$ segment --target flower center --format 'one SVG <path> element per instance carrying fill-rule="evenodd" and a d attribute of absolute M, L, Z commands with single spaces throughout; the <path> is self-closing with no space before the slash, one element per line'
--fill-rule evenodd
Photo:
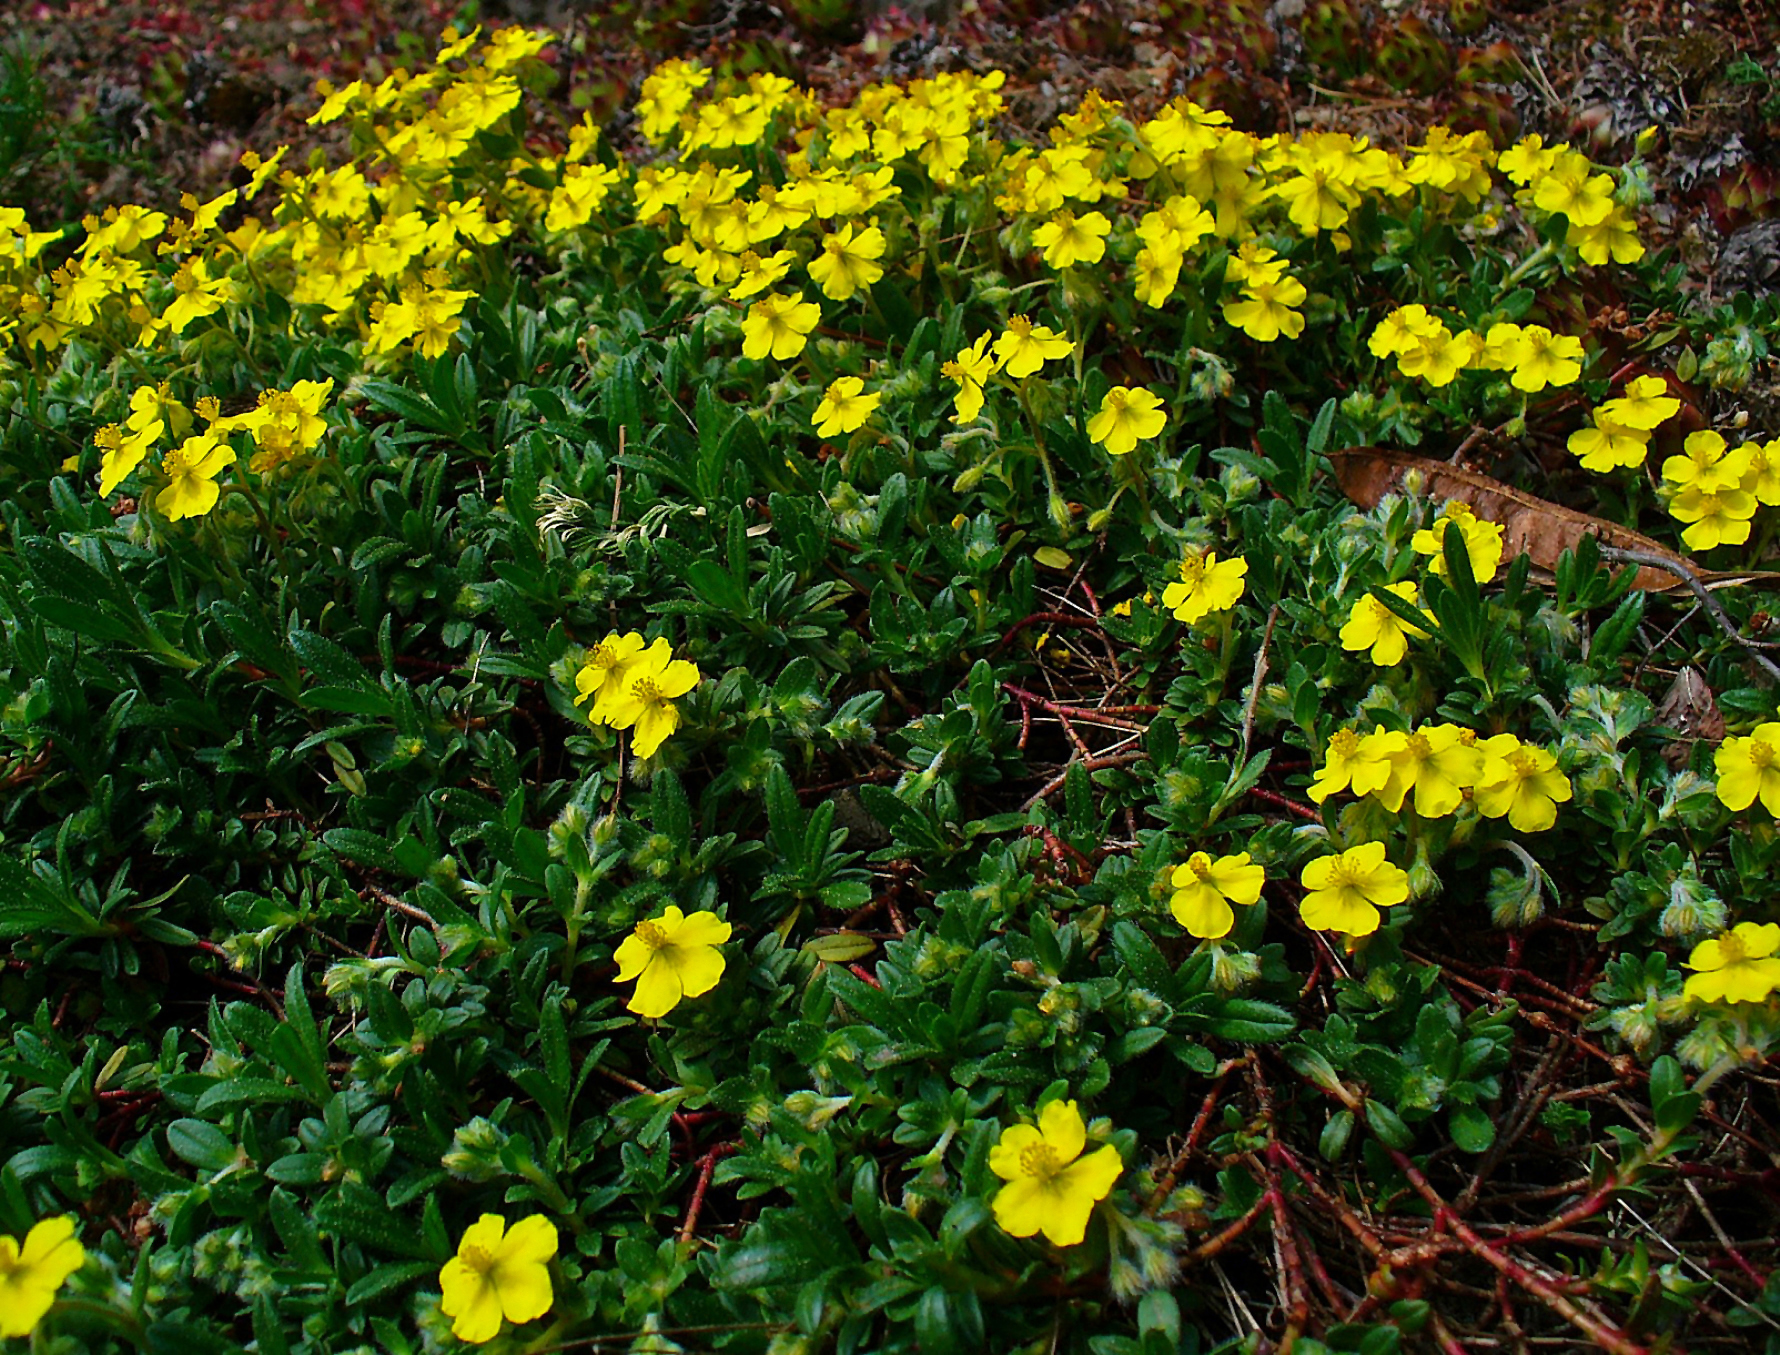
<path fill-rule="evenodd" d="M 1049 1143 L 1039 1142 L 1022 1149 L 1019 1156 L 1019 1165 L 1022 1172 L 1034 1178 L 1047 1179 L 1057 1174 L 1061 1167 L 1057 1151 Z"/>
<path fill-rule="evenodd" d="M 670 944 L 666 931 L 655 921 L 643 921 L 636 926 L 636 933 L 651 950 L 662 950 Z"/>
<path fill-rule="evenodd" d="M 1202 882 L 1208 882 L 1211 878 L 1211 863 L 1209 857 L 1204 853 L 1194 853 L 1189 859 L 1188 864 L 1195 876 Z"/>
<path fill-rule="evenodd" d="M 489 1249 L 479 1244 L 466 1243 L 459 1248 L 459 1258 L 468 1266 L 479 1274 L 485 1275 L 495 1267 L 495 1257 Z"/>
<path fill-rule="evenodd" d="M 1748 755 L 1752 766 L 1759 770 L 1764 770 L 1773 765 L 1775 761 L 1776 751 L 1774 746 L 1764 742 L 1757 740 L 1751 742 L 1748 748 Z"/>
<path fill-rule="evenodd" d="M 1719 947 L 1722 965 L 1726 967 L 1742 963 L 1748 958 L 1743 940 L 1733 934 L 1728 934 L 1720 938 Z"/>
<path fill-rule="evenodd" d="M 1359 739 L 1353 731 L 1346 729 L 1339 729 L 1332 735 L 1329 746 L 1331 757 L 1347 758 L 1352 756 L 1358 747 Z"/>
<path fill-rule="evenodd" d="M 1405 749 L 1412 759 L 1419 762 L 1427 760 L 1433 756 L 1432 748 L 1426 736 L 1420 733 L 1416 733 L 1408 736 Z"/>
<path fill-rule="evenodd" d="M 653 703 L 662 701 L 662 695 L 654 680 L 646 677 L 640 677 L 632 683 L 632 694 L 635 699 L 645 703 Z"/>
<path fill-rule="evenodd" d="M 1190 555 L 1183 559 L 1180 565 L 1180 579 L 1191 587 L 1196 588 L 1202 581 L 1205 570 L 1204 556 L 1199 555 Z"/>

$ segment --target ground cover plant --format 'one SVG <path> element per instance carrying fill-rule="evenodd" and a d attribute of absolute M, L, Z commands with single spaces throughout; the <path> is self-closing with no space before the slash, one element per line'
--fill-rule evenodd
<path fill-rule="evenodd" d="M 452 29 L 420 64 L 319 89 L 308 147 L 252 147 L 232 187 L 162 207 L 117 202 L 72 227 L 0 207 L 1 777 L 0 1334 L 45 1350 L 1050 1351 L 1780 1348 L 1772 1227 L 1780 934 L 1772 900 L 1780 745 L 1770 633 L 1780 434 L 1726 401 L 1768 371 L 1780 307 L 1749 292 L 1705 302 L 1643 231 L 1654 130 L 1611 163 L 1578 146 L 1429 124 L 1396 145 L 1328 125 L 1264 136 L 1185 96 L 1144 112 L 1091 92 L 1030 141 L 1009 130 L 1001 71 L 944 71 L 825 101 L 785 77 L 672 58 L 642 82 L 624 155 L 594 119 L 557 116 L 548 30 Z"/>

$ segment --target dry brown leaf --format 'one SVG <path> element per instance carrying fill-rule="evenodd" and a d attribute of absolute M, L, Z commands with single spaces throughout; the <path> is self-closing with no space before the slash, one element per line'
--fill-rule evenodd
<path fill-rule="evenodd" d="M 1466 502 L 1479 516 L 1503 524 L 1506 559 L 1525 551 L 1536 567 L 1553 572 L 1563 551 L 1574 549 L 1584 535 L 1593 535 L 1601 544 L 1650 554 L 1673 562 L 1701 581 L 1771 577 L 1746 571 L 1727 574 L 1701 569 L 1653 539 L 1618 524 L 1538 498 L 1499 481 L 1450 464 L 1378 447 L 1355 447 L 1329 453 L 1340 486 L 1352 502 L 1370 510 L 1388 492 L 1402 492 L 1405 472 L 1420 473 L 1419 492 L 1437 499 Z M 1644 565 L 1635 574 L 1634 586 L 1655 592 L 1667 592 L 1686 586 L 1678 576 Z"/>

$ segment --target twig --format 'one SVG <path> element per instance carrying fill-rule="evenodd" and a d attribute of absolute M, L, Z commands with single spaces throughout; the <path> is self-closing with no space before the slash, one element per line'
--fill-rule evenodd
<path fill-rule="evenodd" d="M 737 1145 L 733 1143 L 715 1145 L 699 1161 L 699 1172 L 687 1213 L 678 1234 L 679 1243 L 685 1244 L 691 1241 L 718 1160 L 737 1151 Z"/>
<path fill-rule="evenodd" d="M 1765 646 L 1742 635 L 1717 600 L 1699 577 L 1682 563 L 1654 553 L 1609 546 L 1602 543 L 1598 548 L 1601 557 L 1608 561 L 1656 568 L 1674 576 L 1686 585 L 1728 638 L 1739 644 L 1773 679 L 1780 680 L 1780 667 L 1760 651 Z"/>
<path fill-rule="evenodd" d="M 1246 764 L 1254 725 L 1259 693 L 1268 669 L 1268 658 L 1270 642 L 1279 613 L 1279 605 L 1276 601 L 1270 609 L 1258 652 L 1253 667 L 1249 692 L 1243 707 L 1241 746 L 1241 761 Z"/>

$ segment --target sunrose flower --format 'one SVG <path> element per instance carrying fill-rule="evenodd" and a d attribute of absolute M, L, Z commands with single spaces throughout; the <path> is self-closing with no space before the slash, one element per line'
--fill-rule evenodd
<path fill-rule="evenodd" d="M 1073 345 L 1067 337 L 1041 325 L 1036 325 L 1024 314 L 1009 317 L 1005 331 L 995 342 L 993 351 L 1002 368 L 1010 377 L 1021 378 L 1037 373 L 1046 361 L 1068 356 L 1073 350 Z"/>
<path fill-rule="evenodd" d="M 744 356 L 758 361 L 770 355 L 776 360 L 784 361 L 797 356 L 807 344 L 807 337 L 820 321 L 820 308 L 813 302 L 806 302 L 800 294 L 772 294 L 754 303 L 743 322 Z"/>
<path fill-rule="evenodd" d="M 1516 389 L 1529 393 L 1537 393 L 1549 386 L 1565 386 L 1573 383 L 1580 377 L 1584 352 L 1581 340 L 1573 336 L 1555 334 L 1544 326 L 1528 325 L 1521 332 L 1522 345 L 1518 363 L 1510 379 Z"/>
<path fill-rule="evenodd" d="M 1591 426 L 1571 432 L 1567 441 L 1567 449 L 1577 456 L 1584 469 L 1599 473 L 1622 467 L 1633 467 L 1643 464 L 1647 456 L 1649 431 L 1618 422 L 1604 405 L 1591 412 Z"/>
<path fill-rule="evenodd" d="M 731 925 L 705 909 L 686 916 L 677 905 L 668 905 L 659 918 L 637 923 L 632 935 L 620 943 L 613 955 L 619 968 L 617 982 L 637 981 L 637 988 L 626 1008 L 651 1020 L 664 1016 L 685 997 L 698 997 L 714 988 L 722 976 L 725 962 L 719 947 L 730 939 Z"/>
<path fill-rule="evenodd" d="M 1634 378 L 1627 384 L 1625 396 L 1604 402 L 1599 411 L 1622 426 L 1647 432 L 1655 429 L 1679 412 L 1682 401 L 1668 394 L 1668 382 L 1662 377 L 1651 374 Z"/>
<path fill-rule="evenodd" d="M 1426 638 L 1429 632 L 1401 619 L 1373 595 L 1369 593 L 1356 600 L 1339 634 L 1343 648 L 1350 650 L 1370 649 L 1372 662 L 1376 665 L 1390 667 L 1399 664 L 1407 653 L 1407 637 Z M 1385 590 L 1414 607 L 1418 603 L 1419 590 L 1413 581 L 1385 585 Z"/>
<path fill-rule="evenodd" d="M 881 228 L 871 226 L 855 234 L 853 224 L 847 224 L 840 231 L 824 236 L 822 251 L 808 266 L 810 276 L 829 300 L 847 301 L 862 287 L 868 287 L 883 277 L 884 269 L 877 261 L 886 251 L 886 240 Z"/>
<path fill-rule="evenodd" d="M 11 1236 L 0 1236 L 0 1339 L 29 1336 L 54 1303 L 57 1291 L 85 1261 L 85 1250 L 76 1237 L 76 1222 L 72 1216 L 62 1215 L 39 1220 L 29 1231 L 22 1246 Z"/>
<path fill-rule="evenodd" d="M 548 1264 L 559 1248 L 557 1227 L 542 1215 L 527 1216 L 508 1230 L 503 1216 L 484 1213 L 463 1235 L 456 1255 L 446 1262 L 440 1271 L 441 1313 L 453 1319 L 453 1336 L 470 1343 L 483 1344 L 498 1335 L 503 1319 L 518 1324 L 530 1322 L 549 1312 L 554 1299 Z"/>
<path fill-rule="evenodd" d="M 1780 983 L 1780 959 L 1773 954 L 1780 946 L 1780 924 L 1742 922 L 1721 936 L 1698 943 L 1685 966 L 1697 971 L 1684 984 L 1684 997 L 1699 1002 L 1762 1002 Z"/>
<path fill-rule="evenodd" d="M 161 467 L 172 482 L 155 496 L 155 505 L 172 520 L 204 515 L 214 507 L 221 493 L 214 479 L 224 468 L 236 462 L 237 456 L 234 450 L 214 434 L 204 433 L 187 438 L 180 446 L 164 453 Z"/>
<path fill-rule="evenodd" d="M 703 676 L 691 661 L 672 659 L 671 645 L 665 637 L 658 637 L 649 648 L 628 660 L 616 689 L 607 700 L 602 694 L 604 722 L 618 729 L 635 728 L 632 747 L 637 758 L 650 758 L 664 740 L 676 731 L 682 719 L 673 701 L 694 689 Z"/>
<path fill-rule="evenodd" d="M 941 375 L 959 385 L 955 398 L 955 414 L 952 422 L 959 424 L 972 422 L 980 413 L 984 402 L 984 383 L 998 370 L 999 360 L 987 352 L 991 334 L 986 329 L 973 344 L 959 351 L 954 360 L 941 366 Z"/>
<path fill-rule="evenodd" d="M 1088 212 L 1079 217 L 1070 210 L 1061 210 L 1033 232 L 1033 243 L 1043 251 L 1046 264 L 1055 269 L 1065 269 L 1080 263 L 1097 263 L 1104 257 L 1106 236 L 1111 232 L 1111 221 L 1099 211 Z"/>
<path fill-rule="evenodd" d="M 1244 298 L 1223 303 L 1223 314 L 1226 322 L 1259 342 L 1273 342 L 1283 335 L 1294 340 L 1301 334 L 1305 323 L 1302 313 L 1292 308 L 1303 303 L 1309 294 L 1303 283 L 1291 276 L 1282 276 L 1275 279 L 1251 276 L 1245 283 Z"/>
<path fill-rule="evenodd" d="M 613 700 L 623 688 L 627 671 L 645 649 L 647 642 L 642 634 L 633 631 L 625 634 L 611 632 L 588 652 L 576 677 L 577 693 L 574 704 L 578 706 L 592 698 L 593 703 L 587 710 L 591 723 L 606 723 L 606 714 Z"/>
<path fill-rule="evenodd" d="M 818 434 L 824 438 L 855 431 L 862 426 L 879 405 L 882 397 L 878 391 L 865 395 L 863 379 L 851 375 L 838 378 L 828 386 L 812 420 Z"/>
<path fill-rule="evenodd" d="M 1174 890 L 1170 900 L 1170 909 L 1174 917 L 1191 935 L 1203 939 L 1215 939 L 1228 934 L 1235 920 L 1231 902 L 1251 907 L 1258 901 L 1265 877 L 1264 868 L 1253 864 L 1247 852 L 1219 857 L 1214 861 L 1206 852 L 1193 852 L 1185 863 L 1174 868 L 1169 880 Z"/>
<path fill-rule="evenodd" d="M 1160 398 L 1144 387 L 1114 386 L 1105 394 L 1099 410 L 1087 423 L 1088 436 L 1114 456 L 1132 452 L 1138 441 L 1156 437 L 1167 423 Z"/>
<path fill-rule="evenodd" d="M 1415 811 L 1425 818 L 1438 818 L 1453 813 L 1462 801 L 1464 791 L 1476 785 L 1483 768 L 1483 755 L 1477 747 L 1473 731 L 1451 724 L 1426 725 L 1406 737 L 1400 747 L 1393 752 L 1391 776 L 1378 792 L 1379 799 L 1392 813 L 1400 812 L 1406 794 L 1413 787 Z"/>
<path fill-rule="evenodd" d="M 1402 748 L 1408 736 L 1400 731 L 1389 731 L 1379 724 L 1371 734 L 1362 736 L 1349 729 L 1338 729 L 1332 734 L 1325 756 L 1325 763 L 1307 789 L 1310 798 L 1319 804 L 1336 791 L 1350 789 L 1357 797 L 1380 791 L 1389 780 L 1394 765 L 1392 759 Z"/>
<path fill-rule="evenodd" d="M 1094 1206 L 1109 1194 L 1123 1169 L 1116 1147 L 1108 1144 L 1085 1156 L 1086 1126 L 1074 1100 L 1052 1101 L 1041 1108 L 1038 1125 L 1017 1124 L 1006 1127 L 987 1158 L 990 1170 L 1007 1183 L 997 1191 L 991 1206 L 998 1225 L 1013 1237 L 1030 1237 L 1040 1232 L 1057 1247 L 1080 1244 Z"/>
<path fill-rule="evenodd" d="M 1759 724 L 1748 737 L 1731 736 L 1724 739 L 1715 754 L 1717 776 L 1716 793 L 1722 804 L 1735 811 L 1746 810 L 1758 797 L 1770 815 L 1780 818 L 1780 721 Z"/>
<path fill-rule="evenodd" d="M 1171 611 L 1175 618 L 1189 624 L 1195 624 L 1208 614 L 1225 610 L 1235 605 L 1244 593 L 1247 561 L 1239 555 L 1219 562 L 1215 552 L 1209 550 L 1202 554 L 1188 553 L 1179 566 L 1180 580 L 1165 586 L 1162 597 L 1163 605 Z"/>
<path fill-rule="evenodd" d="M 1301 882 L 1307 892 L 1301 904 L 1301 916 L 1307 926 L 1362 938 L 1376 931 L 1381 921 L 1380 908 L 1405 903 L 1409 893 L 1407 872 L 1385 860 L 1385 844 L 1373 842 L 1308 862 L 1301 874 Z"/>
<path fill-rule="evenodd" d="M 1522 832 L 1546 831 L 1556 823 L 1556 804 L 1571 801 L 1573 793 L 1569 780 L 1557 768 L 1556 756 L 1543 748 L 1522 744 L 1514 734 L 1504 733 L 1482 741 L 1478 746 L 1484 762 L 1473 791 L 1473 800 L 1480 814 L 1489 818 L 1507 817 L 1514 828 Z"/>
<path fill-rule="evenodd" d="M 1498 570 L 1503 552 L 1503 525 L 1478 517 L 1469 505 L 1455 499 L 1447 501 L 1440 515 L 1431 526 L 1414 533 L 1410 545 L 1416 553 L 1431 557 L 1431 568 L 1436 575 L 1445 578 L 1447 573 L 1444 539 L 1447 529 L 1456 525 L 1460 532 L 1474 579 L 1480 585 L 1490 582 Z"/>

